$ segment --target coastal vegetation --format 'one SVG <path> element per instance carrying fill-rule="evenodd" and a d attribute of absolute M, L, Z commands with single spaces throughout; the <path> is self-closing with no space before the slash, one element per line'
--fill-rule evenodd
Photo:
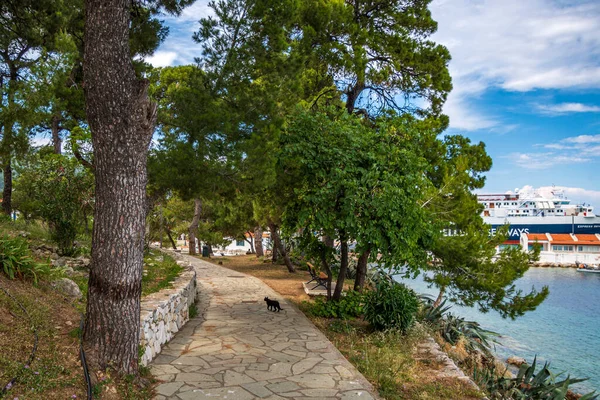
<path fill-rule="evenodd" d="M 513 370 L 495 357 L 493 350 L 497 334 L 483 329 L 476 321 L 468 321 L 452 314 L 445 300 L 439 305 L 434 304 L 435 299 L 425 296 L 417 296 L 400 284 L 395 285 L 418 305 L 411 326 L 405 330 L 390 326 L 383 330 L 376 324 L 369 323 L 369 313 L 365 310 L 371 290 L 360 292 L 350 290 L 337 302 L 327 302 L 321 297 L 309 298 L 298 284 L 310 278 L 304 270 L 292 276 L 276 266 L 265 266 L 262 260 L 249 256 L 218 258 L 219 264 L 231 269 L 258 277 L 282 295 L 294 302 L 378 390 L 381 396 L 387 399 L 424 399 L 428 398 L 451 399 L 480 399 L 484 395 L 491 399 L 594 399 L 599 396 L 594 393 L 579 395 L 569 390 L 572 385 L 585 380 L 553 373 L 548 363 L 540 367 L 535 359 L 530 364 L 524 363 L 517 370 Z M 433 337 L 439 345 L 479 388 L 472 385 L 456 375 L 449 377 L 447 368 L 431 351 L 420 352 L 418 348 L 427 342 L 427 337 Z M 352 280 L 346 280 L 346 286 L 351 286 Z"/>
<path fill-rule="evenodd" d="M 448 49 L 430 40 L 437 27 L 428 8 L 430 0 L 299 1 L 227 0 L 210 3 L 211 16 L 202 18 L 193 38 L 202 47 L 194 65 L 154 68 L 144 61 L 168 35 L 160 16 L 180 14 L 193 0 L 103 1 L 98 0 L 26 1 L 0 4 L 0 82 L 2 86 L 0 156 L 3 174 L 3 227 L 43 227 L 58 256 L 90 255 L 89 271 L 75 279 L 84 293 L 85 327 L 81 336 L 96 378 L 120 375 L 129 386 L 141 385 L 139 361 L 139 313 L 141 296 L 166 286 L 181 269 L 170 258 L 147 252 L 150 242 L 167 240 L 175 248 L 175 237 L 185 234 L 191 255 L 233 239 L 248 241 L 257 257 L 265 257 L 261 233 L 269 231 L 271 263 L 292 276 L 309 261 L 326 275 L 327 298 L 308 307 L 314 318 L 334 318 L 333 322 L 315 319 L 351 359 L 380 353 L 360 366 L 388 398 L 411 396 L 419 390 L 448 398 L 446 385 L 403 388 L 411 367 L 411 346 L 423 337 L 419 327 L 429 320 L 431 332 L 455 346 L 462 343 L 469 352 L 487 354 L 487 336 L 477 325 L 442 313 L 446 301 L 498 312 L 513 319 L 535 309 L 548 295 L 547 287 L 521 292 L 513 283 L 524 274 L 539 250 L 526 253 L 508 249 L 496 256 L 495 247 L 507 237 L 502 230 L 490 239 L 473 190 L 482 188 L 492 161 L 482 144 L 447 132 L 448 120 L 441 110 L 451 88 Z M 29 253 L 28 244 L 14 233 L 0 238 L 2 270 L 11 281 L 18 278 L 35 283 L 61 271 Z M 426 307 L 411 290 L 388 278 L 395 274 L 421 275 L 439 289 L 439 297 Z M 29 138 L 47 133 L 52 139 L 51 146 L 30 147 Z M 477 390 L 459 385 L 456 392 L 469 399 Z M 343 296 L 348 279 L 354 290 Z M 380 279 L 369 276 L 378 269 Z"/>

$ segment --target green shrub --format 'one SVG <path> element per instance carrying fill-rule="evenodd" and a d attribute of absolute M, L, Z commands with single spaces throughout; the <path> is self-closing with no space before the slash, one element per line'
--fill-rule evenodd
<path fill-rule="evenodd" d="M 384 280 L 379 280 L 375 291 L 369 292 L 366 298 L 364 309 L 365 318 L 376 330 L 398 329 L 404 332 L 413 325 L 418 308 L 418 299 L 414 291 L 401 284 Z"/>
<path fill-rule="evenodd" d="M 78 230 L 83 227 L 83 222 L 93 211 L 93 175 L 79 164 L 76 159 L 54 154 L 45 156 L 37 154 L 26 160 L 19 166 L 18 175 L 14 182 L 14 200 L 15 206 L 27 219 L 40 218 L 48 224 L 51 238 L 58 246 L 60 255 L 74 256 L 77 250 L 74 245 Z"/>
<path fill-rule="evenodd" d="M 427 295 L 420 295 L 419 297 L 421 304 L 417 317 L 420 321 L 435 327 L 441 323 L 447 312 L 451 309 L 451 305 L 446 305 L 446 299 L 442 300 L 436 307 L 434 299 Z"/>
<path fill-rule="evenodd" d="M 40 276 L 49 276 L 52 272 L 49 265 L 36 263 L 31 256 L 27 241 L 22 238 L 4 235 L 0 237 L 0 264 L 5 275 L 10 279 L 20 278 L 18 279 L 32 278 L 36 285 Z"/>
<path fill-rule="evenodd" d="M 434 300 L 430 297 L 426 295 L 420 295 L 421 305 L 418 315 L 419 320 L 429 325 L 434 331 L 438 332 L 443 340 L 452 345 L 456 345 L 461 338 L 465 338 L 465 343 L 466 349 L 470 352 L 480 351 L 487 355 L 491 354 L 492 343 L 495 342 L 495 337 L 499 335 L 494 332 L 483 329 L 476 321 L 468 321 L 463 318 L 455 316 L 447 312 L 452 308 L 446 304 L 446 298 L 436 306 Z"/>
<path fill-rule="evenodd" d="M 474 379 L 479 386 L 488 393 L 491 400 L 562 400 L 567 398 L 567 393 L 570 385 L 581 382 L 587 379 L 577 379 L 568 377 L 559 381 L 558 377 L 563 373 L 553 374 L 549 369 L 549 364 L 545 363 L 543 367 L 538 371 L 536 371 L 536 358 L 531 365 L 525 364 L 521 365 L 516 376 L 512 377 L 505 377 L 504 374 L 499 373 L 494 366 L 481 370 L 474 369 Z M 593 400 L 599 396 L 592 393 L 588 393 L 580 398 L 580 400 Z"/>
<path fill-rule="evenodd" d="M 350 291 L 338 301 L 327 301 L 321 297 L 316 298 L 314 303 L 310 304 L 309 312 L 313 315 L 318 317 L 347 319 L 359 317 L 363 312 L 363 308 L 366 294 L 354 291 Z"/>
<path fill-rule="evenodd" d="M 495 337 L 499 335 L 494 332 L 483 329 L 476 321 L 468 321 L 463 318 L 455 316 L 451 314 L 447 314 L 436 327 L 441 336 L 444 340 L 452 345 L 456 345 L 462 336 L 465 340 L 465 344 L 466 348 L 469 352 L 480 351 L 487 355 L 491 354 L 492 343 L 495 342 Z"/>

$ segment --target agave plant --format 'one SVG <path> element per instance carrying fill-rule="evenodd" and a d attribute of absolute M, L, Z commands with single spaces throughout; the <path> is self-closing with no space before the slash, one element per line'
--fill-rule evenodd
<path fill-rule="evenodd" d="M 456 345 L 462 336 L 465 340 L 466 348 L 468 352 L 480 351 L 489 356 L 498 333 L 483 329 L 476 321 L 467 321 L 463 318 L 455 316 L 447 311 L 451 310 L 451 305 L 446 305 L 446 299 L 442 300 L 437 306 L 433 298 L 427 295 L 419 295 L 422 305 L 419 316 L 421 320 L 431 325 L 440 335 L 445 341 L 452 345 Z"/>
<path fill-rule="evenodd" d="M 475 381 L 490 395 L 490 399 L 495 400 L 564 400 L 569 390 L 569 385 L 587 380 L 585 379 L 576 379 L 569 376 L 561 380 L 558 379 L 562 373 L 554 374 L 549 370 L 549 363 L 546 362 L 540 370 L 536 371 L 537 358 L 536 357 L 531 365 L 523 364 L 515 377 L 504 377 L 503 373 L 500 377 L 494 365 L 481 371 L 475 368 L 474 375 Z M 597 399 L 598 395 L 593 392 L 582 396 L 579 400 L 592 400 Z"/>
<path fill-rule="evenodd" d="M 480 351 L 487 355 L 491 355 L 491 349 L 498 334 L 492 331 L 484 329 L 476 321 L 467 321 L 463 318 L 455 316 L 449 313 L 441 321 L 439 325 L 439 332 L 443 339 L 452 345 L 456 345 L 462 336 L 465 340 L 466 349 L 470 352 Z"/>
<path fill-rule="evenodd" d="M 421 321 L 431 324 L 435 327 L 439 327 L 439 325 L 443 319 L 446 314 L 452 307 L 451 305 L 446 305 L 446 298 L 436 306 L 433 298 L 424 294 L 420 294 L 419 298 L 421 302 L 421 306 L 420 311 L 418 316 Z"/>

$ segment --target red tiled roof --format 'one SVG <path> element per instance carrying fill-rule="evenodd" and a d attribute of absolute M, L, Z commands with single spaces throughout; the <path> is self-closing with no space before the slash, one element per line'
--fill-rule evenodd
<path fill-rule="evenodd" d="M 574 236 L 576 236 L 578 240 L 578 243 L 585 244 L 600 244 L 600 240 L 596 235 L 592 234 L 578 234 Z"/>
<path fill-rule="evenodd" d="M 533 234 L 528 234 L 528 241 L 548 241 L 546 234 L 532 233 Z"/>
<path fill-rule="evenodd" d="M 574 243 L 574 239 L 572 238 L 570 234 L 551 234 L 552 238 L 551 242 L 553 243 L 558 242 L 571 244 Z"/>

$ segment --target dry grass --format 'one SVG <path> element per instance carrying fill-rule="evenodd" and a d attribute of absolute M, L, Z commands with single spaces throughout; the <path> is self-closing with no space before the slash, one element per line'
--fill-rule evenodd
<path fill-rule="evenodd" d="M 307 270 L 303 270 L 297 269 L 295 273 L 289 273 L 284 265 L 274 264 L 268 259 L 258 258 L 254 255 L 242 255 L 244 256 L 221 257 L 217 257 L 209 259 L 201 258 L 203 259 L 230 269 L 256 277 L 260 279 L 273 289 L 284 297 L 296 303 L 309 300 L 309 296 L 303 291 L 302 282 L 310 281 L 310 276 Z"/>
<path fill-rule="evenodd" d="M 85 310 L 85 298 L 80 302 L 72 303 L 63 296 L 51 288 L 48 282 L 41 280 L 36 288 L 30 280 L 9 280 L 3 273 L 0 264 L 0 287 L 7 290 L 29 313 L 31 320 L 22 310 L 4 291 L 0 290 L 0 391 L 13 377 L 18 378 L 4 397 L 0 394 L 0 398 L 26 400 L 46 400 L 81 399 L 86 398 L 86 386 L 79 358 L 79 335 L 80 310 Z M 146 400 L 152 398 L 152 387 L 147 381 L 145 387 L 135 384 L 133 377 L 125 376 L 120 378 L 107 376 L 106 380 L 94 387 L 94 399 L 113 400 Z M 23 224 L 14 226 L 8 223 L 0 224 L 0 232 L 12 235 L 17 233 L 17 228 L 29 231 L 27 228 L 33 227 L 30 242 L 37 242 L 44 227 L 37 224 L 27 225 Z M 37 329 L 39 340 L 35 357 L 29 365 L 25 366 L 33 348 L 34 340 L 32 325 Z M 87 291 L 87 277 L 74 278 L 84 293 Z M 142 375 L 148 375 L 145 368 Z"/>
<path fill-rule="evenodd" d="M 310 313 L 310 299 L 303 291 L 302 284 L 311 278 L 307 271 L 298 271 L 292 274 L 288 273 L 285 266 L 265 262 L 251 255 L 233 257 L 220 257 L 208 260 L 214 263 L 230 269 L 257 277 L 283 296 L 296 303 L 299 307 L 344 355 L 378 390 L 382 397 L 389 400 L 410 399 L 430 400 L 435 399 L 454 399 L 459 400 L 482 399 L 481 395 L 470 386 L 457 379 L 440 378 L 438 372 L 441 365 L 434 359 L 416 360 L 414 356 L 415 345 L 425 336 L 424 329 L 414 329 L 406 336 L 394 332 L 384 333 L 372 332 L 364 321 L 359 320 L 347 321 L 314 317 Z"/>
<path fill-rule="evenodd" d="M 32 287 L 31 283 L 14 280 L 10 281 L 0 274 L 0 286 L 8 290 L 10 294 L 23 304 L 31 316 L 39 336 L 39 342 L 35 358 L 31 364 L 24 368 L 24 364 L 28 359 L 33 347 L 34 337 L 29 319 L 23 312 L 4 292 L 0 291 L 0 367 L 0 386 L 4 387 L 13 377 L 19 376 L 15 386 L 7 393 L 7 398 L 32 399 L 67 399 L 75 395 L 79 398 L 84 398 L 85 386 L 82 370 L 78 358 L 78 345 L 77 330 L 80 318 L 75 308 L 61 296 L 42 283 L 39 288 Z"/>

